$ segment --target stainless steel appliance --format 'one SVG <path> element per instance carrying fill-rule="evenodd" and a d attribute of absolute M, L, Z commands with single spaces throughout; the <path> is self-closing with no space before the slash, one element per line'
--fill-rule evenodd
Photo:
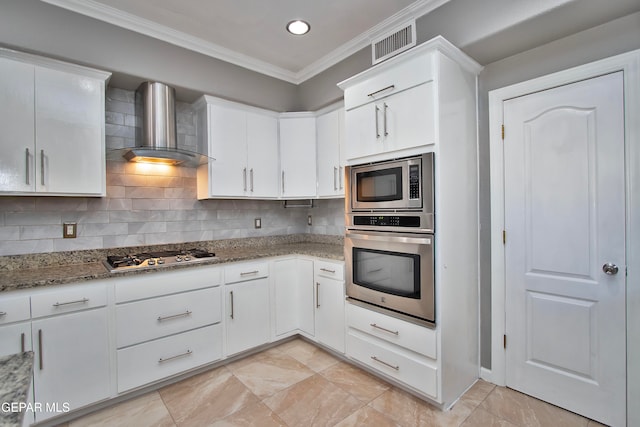
<path fill-rule="evenodd" d="M 347 276 L 346 292 L 349 299 L 375 306 L 390 313 L 432 325 L 436 323 L 434 265 L 435 224 L 434 205 L 434 153 L 427 153 L 419 156 L 350 167 L 346 174 L 348 181 L 345 203 L 346 207 L 345 260 Z"/>
<path fill-rule="evenodd" d="M 206 250 L 200 249 L 191 249 L 184 251 L 169 251 L 145 252 L 137 254 L 119 255 L 109 255 L 104 263 L 107 268 L 110 272 L 117 272 L 128 271 L 134 269 L 151 269 L 174 265 L 178 263 L 185 264 L 196 263 L 205 261 L 214 258 L 215 254 Z"/>
<path fill-rule="evenodd" d="M 345 261 L 347 273 L 347 293 L 348 297 L 429 322 L 435 323 L 434 262 L 434 239 L 432 234 L 421 234 L 378 232 L 364 232 L 347 230 L 345 237 Z"/>
<path fill-rule="evenodd" d="M 433 153 L 426 153 L 419 156 L 347 167 L 346 172 L 347 181 L 345 200 L 346 226 L 361 229 L 379 230 L 381 226 L 388 231 L 434 232 L 434 210 Z"/>

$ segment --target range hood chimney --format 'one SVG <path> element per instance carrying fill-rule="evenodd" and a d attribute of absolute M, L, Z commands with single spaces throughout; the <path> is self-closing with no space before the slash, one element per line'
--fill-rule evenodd
<path fill-rule="evenodd" d="M 136 130 L 136 147 L 125 149 L 123 156 L 128 161 L 137 162 L 167 164 L 171 165 L 194 166 L 204 164 L 209 160 L 206 156 L 184 149 L 178 148 L 177 139 L 175 103 L 175 89 L 163 83 L 157 82 L 144 82 L 138 88 L 135 94 L 135 111 L 137 123 Z"/>

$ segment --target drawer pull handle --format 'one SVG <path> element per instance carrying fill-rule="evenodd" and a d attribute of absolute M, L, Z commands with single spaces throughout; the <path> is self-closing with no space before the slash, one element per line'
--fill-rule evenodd
<path fill-rule="evenodd" d="M 188 310 L 187 309 L 184 313 L 174 314 L 176 315 L 164 316 L 160 316 L 157 318 L 158 322 L 161 322 L 167 320 L 175 319 L 177 318 L 190 316 L 192 313 L 192 311 Z"/>
<path fill-rule="evenodd" d="M 392 84 L 392 85 L 386 87 L 371 93 L 366 96 L 370 97 L 374 97 L 375 95 L 390 89 L 395 89 L 395 85 Z"/>
<path fill-rule="evenodd" d="M 5 312 L 0 312 L 0 317 L 3 317 L 7 315 L 9 313 Z"/>
<path fill-rule="evenodd" d="M 53 303 L 53 307 L 59 307 L 67 305 L 76 304 L 84 304 L 90 301 L 88 300 L 90 299 L 84 298 L 80 300 L 78 300 L 66 302 L 61 303 L 57 302 L 54 304 Z"/>
<path fill-rule="evenodd" d="M 193 351 L 189 350 L 188 350 L 184 353 L 180 354 L 166 358 L 160 358 L 158 361 L 159 364 L 169 361 L 184 357 L 189 356 L 193 354 Z"/>
<path fill-rule="evenodd" d="M 390 364 L 380 359 L 375 356 L 371 356 L 371 359 L 379 363 L 384 365 L 397 371 L 399 371 L 399 366 Z"/>
<path fill-rule="evenodd" d="M 397 336 L 399 335 L 399 331 L 394 331 L 380 326 L 375 323 L 372 323 L 369 325 L 380 330 L 393 334 Z"/>
<path fill-rule="evenodd" d="M 328 273 L 334 274 L 337 272 L 334 270 L 332 270 L 324 268 L 320 268 L 320 270 Z"/>
<path fill-rule="evenodd" d="M 241 271 L 240 276 L 243 276 L 257 274 L 259 273 L 259 270 L 255 270 L 253 271 L 246 272 L 242 272 Z"/>
<path fill-rule="evenodd" d="M 26 348 L 25 347 L 25 333 L 21 333 L 21 352 L 24 353 Z"/>

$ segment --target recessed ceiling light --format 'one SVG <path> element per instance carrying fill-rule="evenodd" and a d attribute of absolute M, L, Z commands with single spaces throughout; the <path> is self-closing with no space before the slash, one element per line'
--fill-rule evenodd
<path fill-rule="evenodd" d="M 286 27 L 287 31 L 295 35 L 303 35 L 309 32 L 310 28 L 310 26 L 306 21 L 300 20 L 293 20 L 288 23 Z"/>

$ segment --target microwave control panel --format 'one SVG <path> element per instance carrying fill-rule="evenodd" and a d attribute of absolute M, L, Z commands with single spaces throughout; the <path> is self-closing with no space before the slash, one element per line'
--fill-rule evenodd
<path fill-rule="evenodd" d="M 353 215 L 353 225 L 386 227 L 390 226 L 397 227 L 420 227 L 420 216 L 412 216 L 370 215 Z"/>
<path fill-rule="evenodd" d="M 420 199 L 420 183 L 421 179 L 420 175 L 420 166 L 416 164 L 409 166 L 409 199 Z"/>

